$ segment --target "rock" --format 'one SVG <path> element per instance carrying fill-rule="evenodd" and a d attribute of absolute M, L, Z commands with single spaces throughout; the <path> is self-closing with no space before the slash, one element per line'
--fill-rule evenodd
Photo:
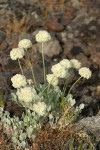
<path fill-rule="evenodd" d="M 68 39 L 73 39 L 74 38 L 74 34 L 72 33 L 68 33 L 67 36 Z"/>
<path fill-rule="evenodd" d="M 75 16 L 75 11 L 72 7 L 68 7 L 67 10 L 65 10 L 64 14 L 61 19 L 61 24 L 65 26 L 66 26 L 71 23 L 72 20 Z"/>
<path fill-rule="evenodd" d="M 94 116 L 81 119 L 78 123 L 78 126 L 83 126 L 84 130 L 89 133 L 91 133 L 89 134 L 93 136 L 93 138 L 92 136 L 93 140 L 95 135 L 95 141 L 98 142 L 99 142 L 100 138 L 100 114 L 96 115 L 98 116 Z"/>
<path fill-rule="evenodd" d="M 61 53 L 62 49 L 58 41 L 59 40 L 53 40 L 49 41 L 45 43 L 44 44 L 44 49 L 43 47 L 44 54 L 51 58 L 54 56 L 59 55 Z M 42 53 L 41 44 L 42 43 L 37 43 L 37 47 L 39 52 Z"/>
<path fill-rule="evenodd" d="M 72 47 L 73 49 L 72 41 L 69 40 L 68 42 L 68 39 L 64 45 L 64 55 L 68 56 L 71 52 Z"/>
<path fill-rule="evenodd" d="M 66 43 L 67 41 L 67 33 L 68 32 L 64 31 L 60 33 L 60 36 L 63 43 Z"/>
<path fill-rule="evenodd" d="M 9 58 L 4 58 L 2 64 L 2 70 L 5 72 L 10 72 L 17 73 L 19 70 L 19 66 L 17 61 L 13 61 Z"/>
<path fill-rule="evenodd" d="M 49 30 L 55 32 L 59 32 L 63 30 L 64 28 L 64 26 L 56 20 L 55 20 L 51 18 L 52 19 L 50 19 L 46 22 L 46 26 L 48 29 Z"/>
<path fill-rule="evenodd" d="M 83 49 L 79 46 L 74 46 L 71 50 L 71 52 L 75 55 L 77 55 L 83 52 Z"/>
<path fill-rule="evenodd" d="M 85 106 L 88 106 L 92 104 L 96 104 L 96 99 L 95 98 L 91 96 L 88 96 L 85 94 L 81 97 L 80 102 L 81 103 L 85 103 Z"/>
<path fill-rule="evenodd" d="M 43 83 L 43 71 L 42 67 L 39 67 L 41 66 L 37 64 L 36 66 L 35 64 L 33 71 L 34 69 L 34 74 L 36 82 L 37 83 Z M 32 79 L 32 73 L 30 69 L 30 68 L 24 71 L 25 73 L 26 78 L 28 79 Z"/>
<path fill-rule="evenodd" d="M 27 0 L 29 1 L 25 0 L 16 0 L 19 2 L 24 5 L 24 4 L 28 4 L 32 5 L 36 2 L 38 1 L 36 0 Z"/>
<path fill-rule="evenodd" d="M 3 75 L 1 73 L 0 76 L 0 89 L 6 89 L 7 85 L 7 83 Z"/>
<path fill-rule="evenodd" d="M 2 41 L 3 43 L 6 38 L 6 34 L 4 32 L 0 31 L 0 43 L 1 45 Z"/>
<path fill-rule="evenodd" d="M 2 51 L 7 50 L 5 49 L 9 46 L 8 45 L 7 41 L 3 41 L 0 45 L 0 51 Z"/>
<path fill-rule="evenodd" d="M 91 54 L 90 60 L 92 60 L 94 64 L 95 62 L 100 68 L 100 52 L 95 51 L 92 53 Z"/>
<path fill-rule="evenodd" d="M 90 67 L 91 63 L 88 59 L 84 54 L 85 53 L 78 53 L 80 54 L 76 55 L 76 59 L 79 60 L 82 64 L 82 66 Z"/>

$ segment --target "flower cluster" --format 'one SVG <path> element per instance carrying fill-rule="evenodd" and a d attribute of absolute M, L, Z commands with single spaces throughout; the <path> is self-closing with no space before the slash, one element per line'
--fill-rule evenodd
<path fill-rule="evenodd" d="M 27 83 L 25 76 L 24 76 L 20 74 L 17 74 L 11 78 L 12 84 L 14 88 L 19 88 L 24 87 Z"/>
<path fill-rule="evenodd" d="M 18 46 L 19 48 L 28 49 L 32 47 L 32 42 L 28 39 L 24 39 L 20 41 L 19 42 Z"/>
<path fill-rule="evenodd" d="M 37 95 L 36 90 L 32 87 L 23 87 L 25 88 L 18 89 L 16 94 L 18 97 L 19 101 L 30 102 L 35 99 L 36 99 Z"/>
<path fill-rule="evenodd" d="M 45 114 L 47 106 L 46 105 L 44 102 L 39 102 L 33 105 L 33 109 L 39 116 L 43 116 Z"/>
<path fill-rule="evenodd" d="M 28 39 L 24 39 L 20 41 L 19 40 L 18 47 L 19 48 L 13 48 L 10 53 L 10 56 L 12 60 L 22 59 L 24 57 L 25 53 L 25 51 L 23 50 L 28 49 L 32 47 L 32 42 Z"/>
<path fill-rule="evenodd" d="M 76 59 L 72 59 L 71 62 L 73 66 L 73 68 L 78 69 L 81 67 L 81 63 L 77 60 Z"/>
<path fill-rule="evenodd" d="M 58 78 L 53 74 L 48 74 L 47 77 L 47 82 L 52 85 L 55 86 L 59 85 L 58 84 Z"/>
<path fill-rule="evenodd" d="M 21 48 L 16 48 L 12 49 L 12 51 L 10 52 L 10 56 L 12 60 L 22 59 L 25 54 L 24 50 Z"/>
<path fill-rule="evenodd" d="M 91 73 L 92 74 L 90 69 L 86 67 L 82 67 L 81 69 L 81 64 L 78 60 L 74 59 L 68 60 L 69 59 L 64 59 L 59 62 L 59 63 L 52 66 L 51 70 L 53 74 L 51 74 L 47 75 L 47 82 L 52 85 L 54 86 L 58 85 L 59 79 L 60 78 L 69 80 L 70 77 L 72 73 L 73 70 L 74 72 L 74 69 L 78 70 L 79 75 L 84 78 L 89 79 L 91 77 Z"/>
<path fill-rule="evenodd" d="M 71 93 L 71 91 L 74 87 L 77 82 L 82 78 L 90 79 L 92 73 L 90 69 L 86 67 L 81 68 L 81 64 L 78 60 L 74 59 L 68 60 L 69 59 L 64 59 L 59 62 L 59 63 L 52 66 L 51 70 L 51 74 L 46 75 L 46 82 L 43 84 L 37 84 L 35 81 L 33 71 L 32 71 L 33 79 L 34 80 L 28 79 L 25 77 L 20 63 L 19 63 L 22 74 L 23 75 L 19 74 L 14 75 L 11 79 L 12 85 L 15 89 L 15 90 L 11 95 L 11 99 L 25 109 L 23 113 L 21 118 L 13 116 L 12 118 L 11 118 L 9 113 L 1 108 L 0 109 L 0 118 L 3 128 L 7 135 L 8 136 L 10 135 L 11 140 L 15 149 L 23 149 L 28 150 L 29 146 L 29 143 L 34 142 L 34 140 L 40 128 L 42 127 L 43 121 L 45 118 L 49 118 L 48 124 L 49 123 L 50 124 L 52 128 L 61 128 L 67 126 L 74 121 L 79 114 L 84 108 L 84 104 L 83 103 L 78 106 L 75 99 Z M 32 47 L 32 45 L 31 41 L 27 39 L 24 39 L 19 42 L 18 47 L 20 48 L 16 48 L 11 51 L 10 54 L 11 59 L 13 60 L 22 59 L 25 54 L 26 50 Z M 39 32 L 36 36 L 36 41 L 41 43 L 49 41 L 51 38 L 50 34 L 46 31 L 39 31 Z M 75 72 L 77 71 L 79 76 L 78 80 L 69 88 L 69 86 L 67 90 L 67 86 L 68 82 L 72 80 L 72 76 L 75 70 Z M 62 89 L 59 85 L 59 81 L 61 78 L 64 82 L 64 85 Z M 45 78 L 45 67 L 44 69 L 44 80 Z M 43 66 L 45 66 L 44 63 L 44 56 L 43 59 Z M 31 69 L 32 69 L 32 65 L 31 64 Z"/>
<path fill-rule="evenodd" d="M 91 77 L 91 73 L 90 69 L 86 67 L 83 67 L 79 69 L 79 73 L 81 77 L 88 79 Z"/>
<path fill-rule="evenodd" d="M 57 64 L 53 66 L 52 66 L 51 70 L 53 74 L 57 77 L 62 78 L 66 78 L 68 74 L 65 68 L 66 67 L 64 67 L 59 63 Z"/>
<path fill-rule="evenodd" d="M 72 63 L 67 59 L 62 59 L 64 60 L 60 61 L 60 63 L 65 69 L 69 69 L 72 68 Z"/>
<path fill-rule="evenodd" d="M 51 40 L 51 36 L 50 35 L 47 31 L 43 30 L 44 31 L 39 31 L 37 35 L 36 36 L 36 41 L 42 43 L 42 42 L 46 42 L 50 40 Z"/>

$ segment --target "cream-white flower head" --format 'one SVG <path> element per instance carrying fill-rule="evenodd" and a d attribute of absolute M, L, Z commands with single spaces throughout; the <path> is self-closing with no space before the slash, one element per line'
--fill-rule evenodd
<path fill-rule="evenodd" d="M 50 35 L 47 31 L 43 30 L 41 31 L 39 31 L 36 35 L 36 41 L 42 43 L 42 42 L 46 42 L 50 40 L 51 40 L 51 36 Z"/>
<path fill-rule="evenodd" d="M 28 39 L 24 39 L 20 41 L 19 40 L 18 46 L 19 48 L 28 49 L 32 47 L 32 42 Z"/>
<path fill-rule="evenodd" d="M 47 77 L 47 82 L 52 85 L 55 86 L 59 85 L 58 84 L 58 78 L 53 74 L 49 74 L 45 77 Z"/>
<path fill-rule="evenodd" d="M 38 102 L 38 103 L 33 105 L 33 109 L 39 116 L 43 116 L 45 114 L 47 106 L 46 105 L 44 102 Z"/>
<path fill-rule="evenodd" d="M 81 67 L 81 63 L 77 60 L 75 59 L 71 59 L 70 62 L 72 63 L 72 67 L 76 69 L 79 69 Z"/>
<path fill-rule="evenodd" d="M 25 76 L 24 76 L 20 74 L 17 74 L 11 78 L 12 84 L 14 88 L 19 88 L 23 87 L 27 84 Z"/>
<path fill-rule="evenodd" d="M 92 73 L 90 69 L 86 67 L 83 67 L 79 69 L 79 73 L 81 77 L 88 79 L 91 77 Z"/>
<path fill-rule="evenodd" d="M 23 101 L 27 103 L 27 102 L 31 102 L 33 100 L 37 97 L 37 94 L 35 89 L 31 87 L 23 87 L 25 88 L 18 89 L 16 95 L 18 96 L 18 100 L 21 101 Z"/>
<path fill-rule="evenodd" d="M 79 106 L 79 110 L 85 109 L 84 108 L 84 103 L 81 103 Z"/>
<path fill-rule="evenodd" d="M 62 59 L 64 60 L 60 61 L 60 64 L 67 69 L 68 69 L 72 67 L 72 63 L 67 59 Z"/>
<path fill-rule="evenodd" d="M 64 67 L 59 63 L 57 64 L 52 66 L 51 70 L 55 76 L 61 78 L 65 78 L 69 77 L 69 74 L 65 68 L 66 67 Z"/>
<path fill-rule="evenodd" d="M 23 57 L 25 54 L 24 50 L 21 48 L 13 48 L 10 52 L 10 56 L 12 60 L 15 60 L 23 58 Z"/>

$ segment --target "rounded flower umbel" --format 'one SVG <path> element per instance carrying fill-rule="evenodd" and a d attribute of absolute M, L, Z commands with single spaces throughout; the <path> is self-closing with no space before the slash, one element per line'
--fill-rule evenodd
<path fill-rule="evenodd" d="M 47 106 L 46 105 L 44 102 L 38 102 L 38 103 L 33 105 L 33 109 L 39 116 L 43 116 L 45 114 Z"/>
<path fill-rule="evenodd" d="M 48 74 L 47 77 L 47 82 L 52 85 L 55 86 L 59 85 L 58 84 L 58 78 L 53 74 Z"/>
<path fill-rule="evenodd" d="M 25 53 L 23 49 L 21 48 L 13 48 L 10 52 L 10 56 L 12 60 L 22 59 L 24 57 Z"/>
<path fill-rule="evenodd" d="M 77 60 L 75 59 L 71 59 L 70 62 L 72 63 L 72 67 L 76 69 L 79 69 L 81 67 L 81 63 Z"/>
<path fill-rule="evenodd" d="M 16 95 L 18 96 L 18 100 L 21 101 L 23 101 L 27 103 L 27 102 L 31 102 L 33 100 L 37 97 L 37 94 L 35 89 L 31 87 L 23 87 L 25 88 L 18 89 Z"/>
<path fill-rule="evenodd" d="M 43 30 L 44 31 L 39 31 L 36 35 L 36 41 L 42 43 L 42 42 L 46 42 L 50 40 L 51 40 L 51 36 L 50 35 L 47 31 Z"/>
<path fill-rule="evenodd" d="M 25 76 L 24 76 L 20 74 L 17 74 L 11 78 L 13 88 L 14 87 L 15 88 L 19 88 L 24 87 L 27 83 Z"/>
<path fill-rule="evenodd" d="M 19 48 L 28 49 L 32 47 L 32 42 L 28 39 L 24 39 L 20 41 L 19 42 L 18 46 Z"/>
<path fill-rule="evenodd" d="M 92 74 L 90 69 L 86 67 L 83 67 L 79 69 L 79 73 L 81 77 L 88 79 L 91 77 L 91 73 Z"/>
<path fill-rule="evenodd" d="M 72 66 L 71 62 L 67 59 L 62 59 L 64 60 L 60 61 L 60 64 L 67 69 L 70 69 Z"/>
<path fill-rule="evenodd" d="M 64 67 L 59 63 L 57 64 L 53 66 L 52 66 L 51 70 L 56 77 L 63 78 L 69 77 L 69 74 L 65 68 L 66 67 Z"/>

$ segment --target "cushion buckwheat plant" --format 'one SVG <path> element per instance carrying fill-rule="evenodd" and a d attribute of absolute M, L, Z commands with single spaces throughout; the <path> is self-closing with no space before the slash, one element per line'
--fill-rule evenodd
<path fill-rule="evenodd" d="M 16 89 L 14 90 L 16 91 L 11 93 L 11 100 L 18 104 L 22 107 L 24 107 L 25 110 L 20 118 L 15 116 L 11 117 L 9 112 L 8 111 L 4 111 L 3 108 L 0 108 L 0 115 L 1 125 L 4 131 L 7 135 L 8 136 L 10 136 L 12 144 L 15 150 L 18 149 L 23 149 L 28 150 L 30 147 L 30 143 L 33 143 L 38 132 L 41 128 L 43 123 L 44 118 L 48 118 L 48 125 L 49 123 L 52 129 L 54 126 L 59 129 L 59 130 L 67 126 L 73 122 L 79 114 L 84 108 L 84 104 L 83 103 L 78 106 L 76 106 L 76 101 L 72 94 L 71 95 L 71 91 L 80 79 L 83 78 L 89 79 L 91 77 L 91 73 L 90 69 L 85 67 L 81 68 L 81 64 L 78 60 L 72 59 L 73 60 L 63 59 L 65 60 L 61 60 L 58 64 L 56 64 L 51 68 L 52 74 L 44 75 L 44 84 L 34 84 L 34 81 L 26 79 L 26 78 L 22 69 L 21 63 L 20 65 L 19 63 L 21 71 L 22 74 L 17 74 L 11 78 L 12 86 Z M 20 59 L 25 55 L 25 51 L 23 51 L 23 49 L 27 49 L 31 47 L 32 46 L 32 42 L 30 40 L 26 39 L 19 42 L 18 48 L 13 49 L 10 54 L 12 60 Z M 46 31 L 40 31 L 36 36 L 36 41 L 39 42 L 45 42 L 50 40 L 51 38 L 50 34 Z M 70 88 L 68 93 L 66 93 L 67 84 L 71 78 L 72 74 L 75 70 L 78 71 L 79 76 L 80 76 L 74 84 Z M 59 83 L 60 78 L 61 79 L 65 80 L 65 84 L 63 88 L 60 88 Z"/>

